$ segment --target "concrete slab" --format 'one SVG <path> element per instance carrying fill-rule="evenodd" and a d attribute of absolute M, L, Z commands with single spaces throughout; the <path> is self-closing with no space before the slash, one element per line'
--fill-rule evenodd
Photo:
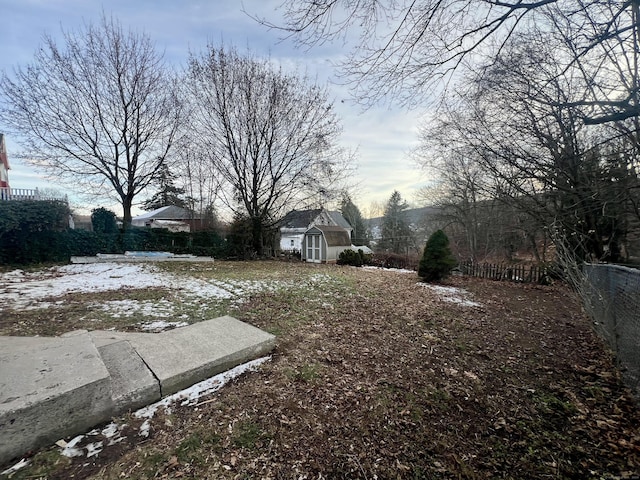
<path fill-rule="evenodd" d="M 99 254 L 96 256 L 74 256 L 70 257 L 70 262 L 74 264 L 107 263 L 137 263 L 160 262 L 214 262 L 214 258 L 202 256 L 185 255 L 157 256 L 131 256 L 120 254 Z"/>
<path fill-rule="evenodd" d="M 267 354 L 276 346 L 274 336 L 231 317 L 226 316 L 161 333 L 126 333 L 107 331 L 88 332 L 83 330 L 70 332 L 60 337 L 0 337 L 0 465 L 26 452 L 52 443 L 59 439 L 84 432 L 120 413 L 139 408 L 241 364 Z"/>
<path fill-rule="evenodd" d="M 161 398 L 159 382 L 143 361 L 129 342 L 125 340 L 110 342 L 98 347 L 98 351 L 111 377 L 112 387 L 112 398 L 114 406 L 114 415 L 141 408 L 157 401 Z"/>
<path fill-rule="evenodd" d="M 225 316 L 156 334 L 144 333 L 92 332 L 93 340 L 99 345 L 118 340 L 128 340 L 160 383 L 161 396 L 165 396 L 175 393 L 196 383 L 248 361 L 268 354 L 275 346 L 275 336 L 229 316 Z"/>
<path fill-rule="evenodd" d="M 0 337 L 0 464 L 29 450 L 50 444 L 63 437 L 77 434 L 111 418 L 113 410 L 111 378 L 90 336 L 85 332 L 76 332 L 71 336 L 54 338 L 32 337 Z"/>

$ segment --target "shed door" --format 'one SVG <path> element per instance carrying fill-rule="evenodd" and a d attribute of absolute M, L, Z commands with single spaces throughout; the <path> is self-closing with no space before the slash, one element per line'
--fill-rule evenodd
<path fill-rule="evenodd" d="M 306 235 L 306 247 L 307 251 L 306 258 L 307 262 L 321 263 L 320 235 Z"/>

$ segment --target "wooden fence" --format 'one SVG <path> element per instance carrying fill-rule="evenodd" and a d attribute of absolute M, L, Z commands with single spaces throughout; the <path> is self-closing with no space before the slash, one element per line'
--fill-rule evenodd
<path fill-rule="evenodd" d="M 521 265 L 491 264 L 485 263 L 481 264 L 470 262 L 464 262 L 459 265 L 459 268 L 464 275 L 480 278 L 484 278 L 494 280 L 530 283 L 543 283 L 548 275 L 548 267 L 540 265 Z"/>

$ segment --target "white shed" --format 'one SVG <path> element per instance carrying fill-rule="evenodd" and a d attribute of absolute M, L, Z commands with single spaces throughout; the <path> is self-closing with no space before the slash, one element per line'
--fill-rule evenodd
<path fill-rule="evenodd" d="M 341 252 L 351 247 L 351 242 L 349 232 L 344 228 L 337 226 L 322 226 L 318 225 L 307 230 L 304 235 L 303 244 L 303 248 L 301 253 L 302 259 L 308 262 L 321 263 L 335 263 Z"/>

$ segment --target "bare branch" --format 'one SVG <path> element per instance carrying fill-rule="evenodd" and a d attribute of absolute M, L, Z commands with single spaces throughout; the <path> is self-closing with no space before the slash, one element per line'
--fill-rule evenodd
<path fill-rule="evenodd" d="M 169 153 L 177 130 L 181 107 L 174 93 L 175 81 L 168 73 L 148 37 L 124 31 L 116 20 L 103 17 L 99 26 L 89 24 L 77 32 L 63 32 L 65 45 L 60 48 L 52 38 L 46 36 L 31 65 L 16 68 L 13 76 L 3 75 L 0 87 L 6 100 L 1 111 L 19 140 L 24 138 L 25 153 L 36 165 L 73 182 L 75 187 L 85 185 L 91 193 L 102 193 L 105 182 L 109 184 L 123 206 L 125 224 L 130 223 L 132 202 L 149 184 Z"/>

